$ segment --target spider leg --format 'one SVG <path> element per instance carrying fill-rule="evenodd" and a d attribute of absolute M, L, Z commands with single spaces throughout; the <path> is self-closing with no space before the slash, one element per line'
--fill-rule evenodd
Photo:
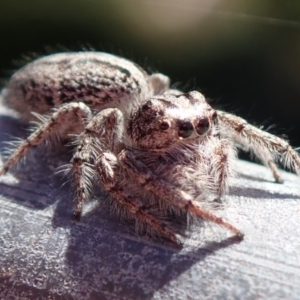
<path fill-rule="evenodd" d="M 104 151 L 108 149 L 112 151 L 116 151 L 120 143 L 118 143 L 118 133 L 117 129 L 121 127 L 122 117 L 121 112 L 117 109 L 108 108 L 100 112 L 90 120 L 83 133 L 78 136 L 76 143 L 77 146 L 72 159 L 69 168 L 71 170 L 74 177 L 73 183 L 74 182 L 76 193 L 76 204 L 74 209 L 73 216 L 76 220 L 79 220 L 81 216 L 83 203 L 89 199 L 95 176 L 95 170 L 94 166 L 97 156 Z"/>
<path fill-rule="evenodd" d="M 132 178 L 134 180 L 140 184 L 143 188 L 152 192 L 156 195 L 170 202 L 175 206 L 182 209 L 192 212 L 197 216 L 206 219 L 226 228 L 235 234 L 238 238 L 242 239 L 244 235 L 235 227 L 213 213 L 205 209 L 200 205 L 192 199 L 192 197 L 183 191 L 171 186 L 170 184 L 164 181 L 159 178 L 144 164 L 140 161 L 136 160 L 134 155 L 131 151 L 127 150 L 123 150 L 118 157 L 121 164 L 128 172 Z"/>
<path fill-rule="evenodd" d="M 27 139 L 23 141 L 20 145 L 12 154 L 8 159 L 4 165 L 0 170 L 0 176 L 5 174 L 11 168 L 34 147 L 39 145 L 48 140 L 55 135 L 59 135 L 65 130 L 69 128 L 74 127 L 74 124 L 83 126 L 86 119 L 90 118 L 91 112 L 88 106 L 81 102 L 71 102 L 60 107 L 54 111 L 54 113 L 47 118 L 43 118 L 43 122 Z"/>
<path fill-rule="evenodd" d="M 230 145 L 227 140 L 221 139 L 216 141 L 217 142 L 211 152 L 210 167 L 211 176 L 214 181 L 216 186 L 216 191 L 219 198 L 228 191 L 229 185 L 229 179 L 235 176 L 231 165 L 236 156 L 235 152 Z"/>
<path fill-rule="evenodd" d="M 157 219 L 147 212 L 145 207 L 142 202 L 132 198 L 124 189 L 117 179 L 116 170 L 119 168 L 117 158 L 113 153 L 105 152 L 98 158 L 96 165 L 100 181 L 105 190 L 109 192 L 114 198 L 120 204 L 131 214 L 133 215 L 139 220 L 149 225 L 151 229 L 153 229 L 157 232 L 164 236 L 175 243 L 178 243 L 176 236 L 164 223 Z"/>
<path fill-rule="evenodd" d="M 283 182 L 275 162 L 279 161 L 282 165 L 291 169 L 300 175 L 300 158 L 297 152 L 292 148 L 288 142 L 284 140 L 247 123 L 244 119 L 231 114 L 220 111 L 218 111 L 218 119 L 220 128 L 220 132 L 222 136 L 228 137 L 234 141 L 237 145 L 237 147 L 242 147 L 243 150 L 250 150 L 267 166 L 271 169 L 275 180 L 280 183 Z"/>

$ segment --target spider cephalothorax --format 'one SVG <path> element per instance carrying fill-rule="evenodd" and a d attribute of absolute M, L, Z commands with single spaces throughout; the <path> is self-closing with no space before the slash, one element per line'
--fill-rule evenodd
<path fill-rule="evenodd" d="M 127 60 L 106 53 L 90 52 L 79 53 L 63 53 L 44 57 L 29 64 L 14 74 L 2 94 L 5 103 L 18 111 L 24 120 L 40 119 L 40 124 L 31 135 L 17 147 L 0 171 L 0 175 L 4 174 L 20 160 L 32 147 L 42 144 L 55 136 L 64 136 L 71 132 L 75 147 L 73 157 L 68 168 L 71 172 L 76 194 L 75 218 L 80 219 L 83 203 L 89 200 L 93 185 L 98 183 L 111 197 L 113 205 L 135 219 L 137 225 L 144 224 L 151 231 L 177 242 L 177 238 L 170 225 L 165 223 L 165 217 L 169 211 L 189 213 L 225 227 L 241 238 L 242 234 L 238 229 L 215 214 L 208 202 L 217 197 L 221 197 L 228 189 L 230 179 L 234 173 L 232 162 L 235 158 L 236 149 L 250 150 L 266 165 L 270 167 L 277 182 L 282 181 L 276 165 L 276 161 L 283 162 L 287 166 L 298 172 L 300 168 L 300 160 L 298 154 L 286 141 L 250 125 L 244 120 L 234 115 L 214 110 L 206 101 L 203 95 L 196 91 L 185 93 L 169 88 L 169 78 L 161 74 L 149 75 L 138 66 Z"/>

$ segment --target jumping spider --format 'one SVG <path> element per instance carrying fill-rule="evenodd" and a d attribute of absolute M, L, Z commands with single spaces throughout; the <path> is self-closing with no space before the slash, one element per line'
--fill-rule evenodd
<path fill-rule="evenodd" d="M 4 103 L 18 111 L 25 121 L 39 120 L 39 124 L 33 133 L 16 148 L 0 171 L 0 175 L 4 174 L 33 148 L 55 137 L 69 137 L 73 135 L 75 149 L 69 168 L 72 172 L 76 195 L 74 213 L 76 219 L 80 218 L 83 204 L 90 199 L 93 185 L 98 184 L 111 196 L 116 207 L 135 219 L 136 224 L 144 224 L 153 231 L 175 242 L 179 241 L 174 232 L 163 219 L 169 210 L 178 213 L 184 211 L 223 226 L 240 238 L 244 235 L 235 227 L 218 216 L 208 208 L 210 199 L 222 196 L 228 189 L 228 183 L 233 174 L 232 163 L 236 156 L 236 148 L 250 151 L 272 170 L 275 180 L 282 182 L 275 162 L 279 162 L 299 173 L 300 161 L 298 154 L 286 141 L 250 125 L 244 120 L 234 115 L 213 109 L 206 101 L 203 95 L 196 91 L 185 93 L 169 88 L 169 78 L 161 74 L 148 75 L 145 71 L 131 61 L 105 53 L 89 52 L 55 54 L 38 59 L 27 65 L 13 75 L 2 93 Z"/>

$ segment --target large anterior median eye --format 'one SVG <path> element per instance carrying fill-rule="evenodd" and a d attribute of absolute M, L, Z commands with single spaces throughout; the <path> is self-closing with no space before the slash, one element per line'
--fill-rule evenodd
<path fill-rule="evenodd" d="M 209 122 L 208 118 L 204 118 L 199 120 L 196 126 L 196 130 L 199 135 L 202 135 L 208 131 L 210 125 Z"/>
<path fill-rule="evenodd" d="M 194 128 L 191 122 L 187 120 L 184 120 L 179 122 L 178 131 L 178 135 L 181 137 L 186 138 L 188 137 L 193 133 L 194 129 Z"/>

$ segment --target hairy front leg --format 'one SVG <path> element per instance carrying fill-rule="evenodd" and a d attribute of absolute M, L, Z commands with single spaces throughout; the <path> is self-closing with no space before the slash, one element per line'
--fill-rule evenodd
<path fill-rule="evenodd" d="M 288 167 L 300 175 L 300 158 L 297 152 L 292 148 L 288 142 L 280 138 L 262 130 L 248 123 L 243 119 L 234 115 L 220 111 L 218 111 L 218 117 L 221 135 L 231 138 L 238 145 L 242 145 L 242 149 L 250 150 L 267 166 L 271 169 L 276 182 L 283 182 L 275 162 L 277 161 L 281 163 L 284 167 Z"/>
<path fill-rule="evenodd" d="M 83 203 L 89 200 L 95 178 L 95 170 L 94 166 L 97 158 L 103 151 L 108 150 L 113 151 L 111 152 L 117 151 L 120 145 L 119 138 L 122 119 L 122 113 L 117 109 L 107 108 L 95 115 L 87 125 L 83 133 L 79 135 L 75 142 L 77 146 L 69 167 L 73 174 L 76 197 L 75 202 L 76 202 L 73 214 L 73 217 L 77 220 L 79 220 L 81 216 Z"/>
<path fill-rule="evenodd" d="M 48 117 L 43 118 L 41 125 L 25 140 L 24 140 L 8 159 L 4 165 L 0 170 L 0 176 L 5 174 L 10 169 L 34 147 L 39 145 L 55 136 L 55 135 L 60 136 L 62 128 L 66 129 L 78 126 L 84 127 L 84 123 L 91 117 L 91 111 L 88 106 L 81 102 L 72 102 L 62 106 L 55 110 L 53 114 Z"/>
<path fill-rule="evenodd" d="M 162 222 L 147 212 L 142 202 L 135 199 L 126 192 L 117 179 L 117 174 L 116 170 L 121 167 L 118 164 L 117 158 L 113 153 L 106 152 L 101 155 L 97 161 L 96 166 L 99 178 L 101 184 L 108 193 L 129 213 L 136 218 L 137 222 L 136 223 L 138 226 L 138 222 L 146 223 L 152 229 L 174 242 L 177 243 L 179 242 L 174 233 Z"/>
<path fill-rule="evenodd" d="M 140 184 L 143 188 L 152 192 L 159 197 L 173 204 L 177 208 L 192 212 L 197 216 L 202 218 L 213 222 L 229 230 L 235 234 L 238 238 L 243 239 L 244 234 L 235 227 L 221 218 L 216 215 L 212 212 L 205 209 L 194 200 L 190 195 L 183 191 L 172 186 L 168 183 L 158 177 L 142 162 L 137 160 L 132 152 L 128 150 L 123 150 L 118 157 L 121 164 L 128 172 L 132 178 L 134 180 Z"/>

